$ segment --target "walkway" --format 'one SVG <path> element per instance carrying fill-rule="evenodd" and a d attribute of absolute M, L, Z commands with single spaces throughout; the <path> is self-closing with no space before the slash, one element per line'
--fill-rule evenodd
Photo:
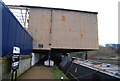
<path fill-rule="evenodd" d="M 41 66 L 35 66 L 33 67 L 28 71 L 26 73 L 19 77 L 19 79 L 54 79 L 53 73 L 52 73 L 50 68 L 49 67 Z"/>

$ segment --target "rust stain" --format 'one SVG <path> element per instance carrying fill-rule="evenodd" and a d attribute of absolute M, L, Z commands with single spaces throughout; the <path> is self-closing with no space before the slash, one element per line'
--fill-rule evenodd
<path fill-rule="evenodd" d="M 69 30 L 71 33 L 71 28 Z"/>
<path fill-rule="evenodd" d="M 81 32 L 80 38 L 82 39 L 83 38 L 83 34 Z"/>
<path fill-rule="evenodd" d="M 65 21 L 65 16 L 62 16 L 62 21 Z"/>
<path fill-rule="evenodd" d="M 41 35 L 40 39 L 42 42 L 43 38 L 43 35 Z"/>

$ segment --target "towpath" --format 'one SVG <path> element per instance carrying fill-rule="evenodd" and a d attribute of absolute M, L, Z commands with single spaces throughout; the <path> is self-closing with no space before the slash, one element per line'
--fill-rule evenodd
<path fill-rule="evenodd" d="M 23 76 L 21 76 L 17 79 L 54 79 L 53 73 L 52 73 L 50 68 L 49 67 L 41 66 L 35 66 L 33 67 L 22 75 Z"/>

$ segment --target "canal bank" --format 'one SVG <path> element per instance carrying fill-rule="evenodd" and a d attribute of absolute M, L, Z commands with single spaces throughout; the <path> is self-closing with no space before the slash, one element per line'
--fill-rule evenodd
<path fill-rule="evenodd" d="M 18 78 L 18 81 L 27 80 L 36 80 L 34 81 L 38 80 L 42 80 L 40 81 L 45 80 L 49 80 L 47 81 L 52 80 L 56 80 L 61 81 L 61 77 L 63 77 L 64 80 L 68 80 L 68 79 L 64 74 L 62 71 L 61 72 L 57 66 L 49 67 L 41 65 L 36 65 L 31 68 Z"/>

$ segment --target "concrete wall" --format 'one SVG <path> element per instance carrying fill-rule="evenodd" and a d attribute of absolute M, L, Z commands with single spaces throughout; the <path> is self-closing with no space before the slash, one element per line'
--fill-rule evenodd
<path fill-rule="evenodd" d="M 38 54 L 32 53 L 32 57 L 31 66 L 35 65 L 39 60 L 40 58 L 40 54 Z"/>
<path fill-rule="evenodd" d="M 31 67 L 31 58 L 26 59 L 20 60 L 20 63 L 18 72 L 18 76 L 19 76 Z"/>
<path fill-rule="evenodd" d="M 11 57 L 3 57 L 2 59 L 1 57 L 2 65 L 1 63 L 2 68 L 2 72 L 1 70 L 2 74 L 2 79 L 10 79 L 11 73 Z"/>
<path fill-rule="evenodd" d="M 0 81 L 2 80 L 2 61 L 0 57 Z"/>
<path fill-rule="evenodd" d="M 11 77 L 11 58 L 9 57 L 3 57 L 5 58 L 1 58 L 0 61 L 0 68 L 2 68 L 2 71 L 0 71 L 0 79 L 4 80 L 2 79 L 6 80 L 4 79 L 10 79 Z M 17 76 L 19 76 L 31 67 L 31 58 L 25 58 L 27 59 L 23 59 L 18 62 L 20 62 Z"/>
<path fill-rule="evenodd" d="M 19 65 L 18 74 L 17 75 L 18 77 L 30 68 L 30 67 L 35 65 L 40 59 L 41 58 L 45 57 L 43 56 L 45 55 L 36 54 L 32 53 L 32 58 L 28 57 L 30 58 L 26 58 L 19 61 L 20 62 Z M 4 58 L 0 58 L 0 81 L 4 79 L 4 80 L 7 79 L 8 80 L 9 79 L 10 81 L 11 75 L 11 64 L 12 60 L 11 62 L 11 57 L 2 57 Z"/>

